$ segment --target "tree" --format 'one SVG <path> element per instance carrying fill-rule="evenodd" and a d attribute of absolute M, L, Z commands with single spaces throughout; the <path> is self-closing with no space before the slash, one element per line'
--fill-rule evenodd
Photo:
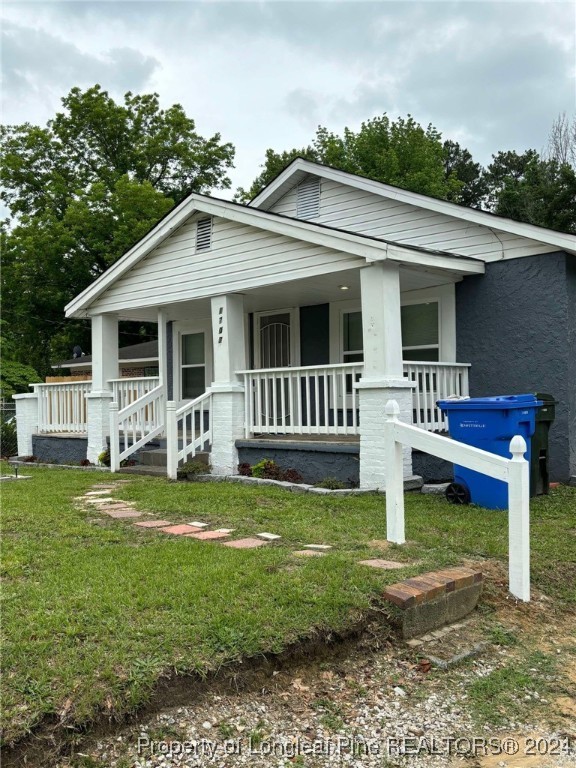
<path fill-rule="evenodd" d="M 393 121 L 385 114 L 362 123 L 358 133 L 346 127 L 341 137 L 320 126 L 311 145 L 303 150 L 294 150 L 278 153 L 271 149 L 267 150 L 263 170 L 247 191 L 239 190 L 238 197 L 245 201 L 254 197 L 290 162 L 299 155 L 344 171 L 364 176 L 409 190 L 445 199 L 457 199 L 459 192 L 465 185 L 453 171 L 446 172 L 441 134 L 431 125 L 424 129 L 410 116 Z"/>
<path fill-rule="evenodd" d="M 443 145 L 445 175 L 447 179 L 455 177 L 462 183 L 462 187 L 451 197 L 452 201 L 469 207 L 480 208 L 486 193 L 486 184 L 482 167 L 479 163 L 475 163 L 470 152 L 458 143 L 451 140 L 446 140 Z"/>
<path fill-rule="evenodd" d="M 215 187 L 226 188 L 231 185 L 226 173 L 233 163 L 234 147 L 221 141 L 220 133 L 206 139 L 197 134 L 195 124 L 178 104 L 161 110 L 157 94 L 135 95 L 127 93 L 120 105 L 97 85 L 83 92 L 77 87 L 61 100 L 64 108 L 44 128 L 27 124 L 0 128 L 0 180 L 3 188 L 0 196 L 13 218 L 3 226 L 3 313 L 17 358 L 46 373 L 53 358 L 68 357 L 74 344 L 90 349 L 89 329 L 84 322 L 64 320 L 64 306 L 145 234 L 175 204 L 192 191 L 204 193 Z M 128 332 L 139 335 L 138 325 Z"/>
<path fill-rule="evenodd" d="M 570 165 L 553 160 L 543 160 L 536 151 L 531 149 L 521 154 L 511 151 L 497 153 L 488 167 L 485 176 L 488 191 L 487 196 L 487 207 L 494 213 L 517 220 L 560 231 L 576 234 L 576 172 Z"/>
<path fill-rule="evenodd" d="M 565 112 L 562 112 L 556 119 L 553 124 L 549 135 L 547 148 L 545 154 L 545 159 L 550 160 L 554 160 L 561 165 L 566 164 L 576 168 L 576 115 L 574 115 L 570 121 Z"/>
<path fill-rule="evenodd" d="M 0 354 L 2 362 L 0 370 L 0 401 L 9 400 L 13 394 L 30 392 L 29 384 L 41 380 L 38 374 L 31 366 L 15 361 L 15 351 L 10 342 L 4 335 L 6 328 L 6 323 L 0 320 Z"/>

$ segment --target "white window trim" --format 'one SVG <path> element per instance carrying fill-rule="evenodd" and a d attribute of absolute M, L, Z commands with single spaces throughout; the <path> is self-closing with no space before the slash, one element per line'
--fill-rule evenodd
<path fill-rule="evenodd" d="M 187 334 L 204 333 L 205 347 L 205 388 L 208 389 L 212 383 L 213 377 L 212 331 L 211 325 L 211 321 L 208 319 L 191 324 L 184 322 L 175 322 L 173 326 L 173 396 L 175 401 L 179 403 L 190 402 L 190 400 L 182 400 L 182 336 Z"/>
<path fill-rule="evenodd" d="M 438 345 L 440 362 L 456 362 L 456 317 L 455 286 L 454 282 L 434 287 L 401 292 L 401 306 L 430 302 L 434 301 L 438 302 L 439 318 L 439 340 Z M 347 312 L 361 311 L 361 302 L 357 300 L 345 300 L 330 303 L 330 362 L 334 364 L 343 362 L 343 350 L 342 315 Z M 427 345 L 429 349 L 435 345 Z"/>
<path fill-rule="evenodd" d="M 290 353 L 292 362 L 290 367 L 298 367 L 300 364 L 300 336 L 299 307 L 290 307 L 288 308 L 278 309 L 254 312 L 253 336 L 254 350 L 254 363 L 256 369 L 260 368 L 260 318 L 275 315 L 290 314 Z"/>

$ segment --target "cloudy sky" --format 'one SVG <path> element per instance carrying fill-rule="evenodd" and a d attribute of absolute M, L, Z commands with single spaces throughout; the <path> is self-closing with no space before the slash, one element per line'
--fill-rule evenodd
<path fill-rule="evenodd" d="M 345 125 L 356 129 L 363 120 L 386 112 L 393 117 L 410 113 L 422 124 L 432 123 L 448 138 L 459 140 L 484 164 L 497 149 L 543 148 L 552 121 L 560 112 L 575 113 L 576 5 L 572 0 L 557 2 L 490 2 L 382 1 L 276 2 L 161 1 L 39 2 L 30 0 L 3 3 L 2 90 L 2 123 L 45 123 L 59 107 L 59 99 L 75 85 L 86 87 L 98 82 L 116 98 L 127 92 L 158 92 L 164 107 L 179 101 L 204 137 L 217 131 L 237 148 L 233 187 L 250 185 L 269 146 L 281 150 L 308 144 L 319 123 L 339 133 Z"/>

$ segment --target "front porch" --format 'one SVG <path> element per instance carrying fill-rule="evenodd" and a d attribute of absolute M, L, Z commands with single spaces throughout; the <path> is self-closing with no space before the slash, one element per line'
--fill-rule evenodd
<path fill-rule="evenodd" d="M 237 472 L 239 440 L 314 441 L 344 446 L 340 452 L 356 453 L 365 469 L 361 484 L 381 487 L 382 459 L 379 446 L 384 402 L 392 397 L 402 402 L 403 418 L 429 431 L 442 432 L 447 426 L 435 401 L 453 395 L 467 397 L 469 364 L 454 362 L 455 346 L 454 282 L 425 287 L 439 276 L 416 273 L 404 277 L 397 264 L 377 264 L 347 274 L 325 276 L 321 287 L 317 280 L 295 281 L 282 287 L 287 306 L 280 306 L 279 290 L 256 290 L 164 307 L 157 312 L 159 344 L 158 377 L 118 378 L 117 315 L 93 316 L 93 381 L 33 385 L 33 394 L 17 397 L 19 409 L 32 434 L 87 436 L 87 458 L 94 463 L 109 443 L 113 472 L 125 461 L 151 448 L 165 454 L 167 476 L 176 477 L 177 466 L 201 453 L 210 452 L 213 472 L 224 474 Z M 405 456 L 405 474 L 412 474 L 410 453 Z M 317 299 L 317 304 L 305 304 L 308 297 Z"/>

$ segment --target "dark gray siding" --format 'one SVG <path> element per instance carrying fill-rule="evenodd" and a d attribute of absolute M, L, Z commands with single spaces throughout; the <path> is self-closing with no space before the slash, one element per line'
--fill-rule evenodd
<path fill-rule="evenodd" d="M 570 449 L 570 474 L 576 477 L 576 256 L 567 255 L 566 259 L 568 296 L 568 352 L 569 356 L 568 361 L 569 368 L 568 375 L 570 400 L 569 423 Z"/>
<path fill-rule="evenodd" d="M 567 482 L 570 474 L 570 430 L 574 434 L 574 327 L 575 311 L 570 301 L 575 293 L 573 259 L 561 252 L 486 264 L 486 275 L 467 278 L 456 285 L 457 321 L 457 353 L 459 361 L 470 362 L 470 396 L 486 396 L 540 391 L 552 394 L 559 402 L 556 411 L 556 420 L 550 431 L 550 472 L 552 480 Z"/>

